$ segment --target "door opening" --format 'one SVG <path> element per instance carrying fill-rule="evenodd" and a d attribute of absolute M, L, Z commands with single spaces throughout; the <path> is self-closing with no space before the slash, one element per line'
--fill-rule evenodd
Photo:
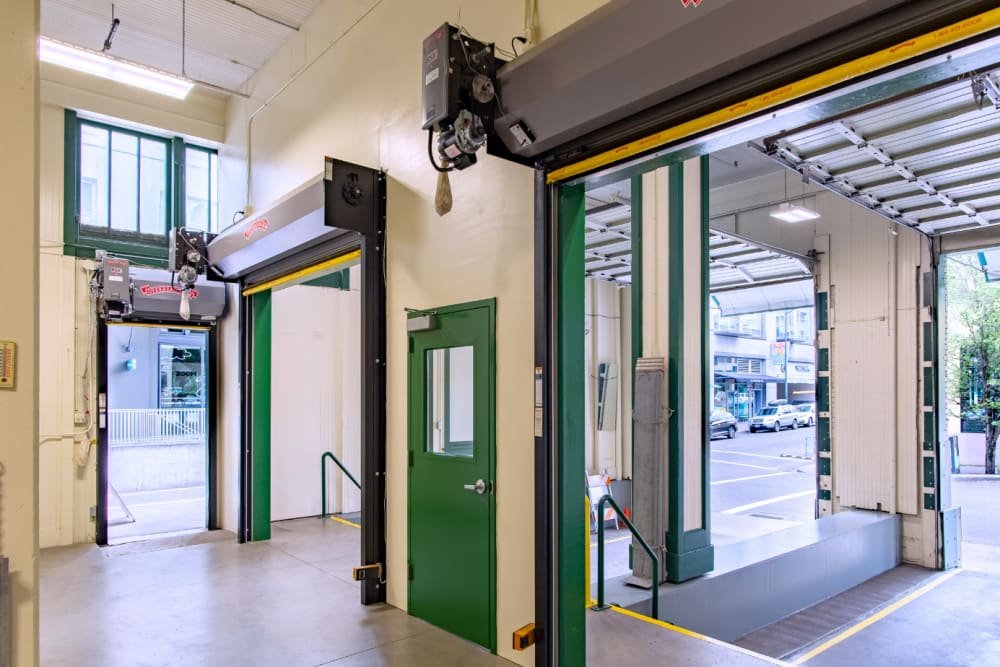
<path fill-rule="evenodd" d="M 211 334 L 207 327 L 179 327 L 122 324 L 105 327 L 103 383 L 106 388 L 102 419 L 106 427 L 104 455 L 99 458 L 100 478 L 107 479 L 104 512 L 99 518 L 106 525 L 103 543 L 118 544 L 155 536 L 213 528 L 209 510 L 214 489 L 210 451 L 212 417 L 211 384 Z"/>

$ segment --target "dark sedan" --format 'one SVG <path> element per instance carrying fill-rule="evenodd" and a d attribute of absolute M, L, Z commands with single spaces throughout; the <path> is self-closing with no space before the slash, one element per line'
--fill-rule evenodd
<path fill-rule="evenodd" d="M 718 435 L 723 435 L 731 439 L 736 436 L 737 429 L 736 424 L 737 420 L 731 413 L 724 409 L 720 408 L 714 408 L 710 417 L 710 434 L 712 438 Z"/>

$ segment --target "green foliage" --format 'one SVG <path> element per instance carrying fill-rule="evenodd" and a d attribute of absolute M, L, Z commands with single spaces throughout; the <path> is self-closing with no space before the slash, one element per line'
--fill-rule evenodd
<path fill-rule="evenodd" d="M 987 282 L 981 270 L 976 267 L 974 257 L 951 258 L 945 263 L 948 313 L 947 332 L 949 347 L 948 361 L 949 371 L 949 398 L 951 403 L 961 402 L 965 417 L 973 415 L 982 417 L 986 439 L 986 473 L 995 473 L 995 452 L 997 436 L 1000 431 L 1000 283 Z"/>

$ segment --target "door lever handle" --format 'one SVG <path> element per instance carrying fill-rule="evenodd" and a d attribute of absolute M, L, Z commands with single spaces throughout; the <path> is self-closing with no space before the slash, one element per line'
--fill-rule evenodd
<path fill-rule="evenodd" d="M 485 481 L 480 479 L 473 484 L 467 484 L 463 485 L 464 490 L 474 491 L 478 494 L 482 495 L 486 493 L 487 489 L 487 485 Z"/>

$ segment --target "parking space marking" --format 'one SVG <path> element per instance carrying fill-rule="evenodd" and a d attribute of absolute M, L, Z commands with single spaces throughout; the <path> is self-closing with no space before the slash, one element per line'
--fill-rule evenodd
<path fill-rule="evenodd" d="M 734 514 L 783 501 L 816 494 L 815 488 L 807 491 L 780 496 L 740 506 L 723 511 L 722 514 L 730 515 Z"/>
<path fill-rule="evenodd" d="M 718 454 L 729 454 L 760 458 L 787 461 L 788 457 L 758 454 L 729 450 L 713 450 L 713 453 Z"/>
<path fill-rule="evenodd" d="M 794 474 L 792 471 L 786 471 L 782 472 L 779 472 L 764 474 L 742 477 L 716 481 L 711 482 L 711 485 L 716 485 L 734 483 L 772 477 Z"/>
<path fill-rule="evenodd" d="M 742 463 L 731 461 L 716 459 L 711 459 L 711 462 L 716 463 L 725 464 L 756 469 L 765 470 L 777 470 L 777 468 L 773 467 L 762 466 Z"/>

